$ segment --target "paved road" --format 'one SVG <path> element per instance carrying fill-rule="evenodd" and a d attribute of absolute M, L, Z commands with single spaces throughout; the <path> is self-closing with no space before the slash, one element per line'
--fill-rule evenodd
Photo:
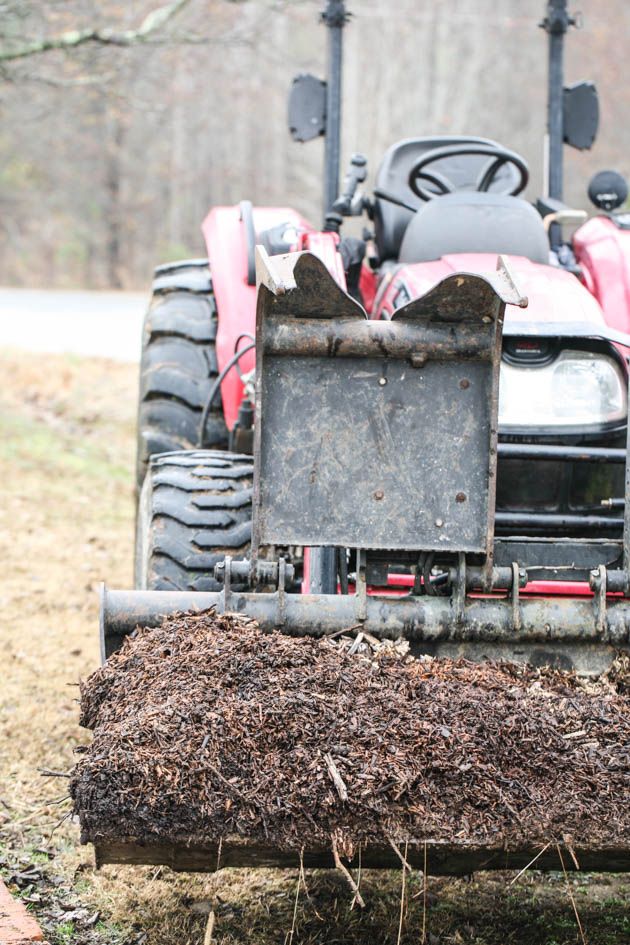
<path fill-rule="evenodd" d="M 40 352 L 62 353 L 67 352 L 83 355 L 104 357 L 125 361 L 138 361 L 140 353 L 141 328 L 148 297 L 145 293 L 15 289 L 0 287 L 0 345 Z"/>

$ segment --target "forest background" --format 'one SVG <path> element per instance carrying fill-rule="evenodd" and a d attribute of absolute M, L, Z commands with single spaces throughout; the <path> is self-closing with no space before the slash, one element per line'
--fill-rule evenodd
<path fill-rule="evenodd" d="M 321 216 L 323 141 L 302 145 L 292 142 L 287 130 L 287 96 L 293 75 L 304 70 L 325 76 L 326 30 L 317 22 L 324 0 L 180 0 L 164 24 L 126 43 L 102 40 L 136 30 L 162 6 L 155 0 L 0 0 L 0 284 L 49 287 L 144 288 L 156 263 L 204 254 L 199 225 L 210 207 L 246 198 L 263 205 L 293 206 L 318 225 Z M 542 192 L 543 140 L 546 116 L 546 34 L 536 27 L 544 13 L 544 0 L 350 0 L 351 22 L 345 33 L 343 164 L 354 150 L 367 154 L 372 177 L 385 150 L 394 140 L 415 135 L 461 133 L 492 137 L 525 156 L 531 168 L 530 199 Z M 630 175 L 630 88 L 624 68 L 630 25 L 628 0 L 581 0 L 582 31 L 572 30 L 567 39 L 566 80 L 594 79 L 600 92 L 601 118 L 599 137 L 590 153 L 566 149 L 566 200 L 587 208 L 586 187 L 592 172 L 608 166 Z M 49 39 L 77 30 L 101 30 L 101 38 L 42 52 Z M 32 52 L 14 59 L 27 46 Z"/>

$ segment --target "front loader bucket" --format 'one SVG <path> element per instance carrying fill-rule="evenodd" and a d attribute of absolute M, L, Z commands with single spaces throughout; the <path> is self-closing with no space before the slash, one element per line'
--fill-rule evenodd
<path fill-rule="evenodd" d="M 507 850 L 500 845 L 495 848 L 458 843 L 451 844 L 420 840 L 415 843 L 407 841 L 405 860 L 413 869 L 424 870 L 431 875 L 466 876 L 476 871 L 495 870 L 520 870 L 535 860 L 535 869 L 558 871 L 564 865 L 568 871 L 630 872 L 630 853 L 627 848 L 613 846 L 596 849 L 570 848 L 570 852 L 564 849 L 562 862 L 553 844 L 542 852 L 540 845 L 523 846 L 519 849 Z M 191 846 L 185 843 L 166 846 L 122 841 L 116 842 L 107 841 L 95 844 L 96 867 L 109 864 L 148 865 L 164 865 L 175 871 L 188 872 L 214 872 L 225 867 L 298 869 L 301 863 L 305 869 L 324 869 L 337 867 L 331 848 L 306 849 L 301 853 L 281 851 L 273 847 L 258 846 L 235 836 L 215 845 Z M 360 855 L 345 861 L 350 868 L 401 870 L 400 853 L 389 844 L 381 846 L 362 846 Z"/>
<path fill-rule="evenodd" d="M 180 626 L 176 621 L 230 621 L 235 613 L 254 619 L 265 636 L 279 629 L 283 637 L 337 638 L 345 633 L 373 642 L 404 638 L 415 655 L 549 665 L 597 676 L 608 668 L 619 651 L 628 651 L 630 620 L 627 542 L 606 542 L 606 562 L 597 559 L 601 546 L 591 542 L 586 558 L 583 545 L 557 542 L 551 578 L 591 580 L 592 597 L 527 596 L 528 568 L 540 576 L 548 565 L 536 559 L 542 545 L 494 537 L 499 367 L 505 304 L 526 306 L 503 263 L 487 277 L 459 272 L 396 311 L 391 321 L 369 321 L 363 309 L 338 286 L 320 260 L 308 253 L 270 258 L 258 250 L 257 359 L 252 554 L 248 562 L 224 561 L 222 592 L 103 591 L 101 606 L 101 655 L 126 665 L 127 646 L 116 656 L 126 638 L 138 627 Z M 558 842 L 566 845 L 566 868 L 629 870 L 630 851 L 613 826 L 593 841 L 557 835 L 544 847 L 523 835 L 508 843 L 503 835 L 477 842 L 465 822 L 452 840 L 418 831 L 404 836 L 408 864 L 435 873 L 467 873 L 477 869 L 525 867 L 535 856 L 537 868 L 558 868 Z M 209 871 L 225 866 L 297 866 L 299 854 L 239 831 L 206 841 L 185 836 L 165 842 L 127 832 L 119 837 L 84 825 L 83 839 L 95 842 L 98 863 L 164 863 L 174 869 Z M 329 548 L 352 565 L 351 589 L 328 594 L 296 593 L 286 576 L 290 560 L 304 547 Z M 385 838 L 360 845 L 362 867 L 399 868 L 401 848 Z M 305 843 L 301 854 L 304 867 L 338 866 L 334 844 Z M 415 577 L 409 592 L 394 594 L 386 586 L 391 571 L 403 571 Z M 620 748 L 617 773 L 628 765 L 627 746 Z M 501 777 L 513 784 L 519 773 L 508 765 Z M 567 731 L 568 746 L 586 733 Z M 432 589 L 434 561 L 441 590 Z M 235 589 L 235 573 L 249 588 Z M 214 761 L 214 778 L 227 782 Z M 450 731 L 448 717 L 440 730 Z"/>

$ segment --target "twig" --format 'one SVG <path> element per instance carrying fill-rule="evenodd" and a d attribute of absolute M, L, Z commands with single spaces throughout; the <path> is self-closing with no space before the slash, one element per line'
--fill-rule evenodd
<path fill-rule="evenodd" d="M 425 839 L 424 844 L 423 869 L 423 910 L 421 934 L 421 945 L 425 945 L 426 941 L 427 913 L 427 887 L 428 883 L 427 874 L 427 844 Z"/>
<path fill-rule="evenodd" d="M 567 837 L 563 837 L 563 840 L 568 851 L 575 866 L 576 870 L 581 870 L 579 863 L 572 845 L 571 839 Z"/>
<path fill-rule="evenodd" d="M 358 624 L 347 628 L 344 628 L 340 630 L 330 634 L 326 634 L 325 638 L 329 640 L 334 639 L 342 635 L 350 633 L 356 630 L 361 630 L 363 624 Z"/>
<path fill-rule="evenodd" d="M 377 651 L 382 645 L 380 640 L 367 632 L 363 631 L 363 637 L 370 645 L 373 650 Z"/>
<path fill-rule="evenodd" d="M 361 844 L 359 841 L 358 848 L 358 858 L 357 885 L 357 889 L 361 889 L 360 888 L 362 873 L 362 863 Z M 351 911 L 353 909 L 357 901 L 356 894 L 355 894 L 350 907 Z"/>
<path fill-rule="evenodd" d="M 218 768 L 209 762 L 206 762 L 206 767 L 220 779 L 223 784 L 234 792 L 237 796 L 246 801 L 248 800 L 247 795 L 242 792 L 236 785 L 225 777 Z"/>
<path fill-rule="evenodd" d="M 570 887 L 570 884 L 563 857 L 561 851 L 560 845 L 556 842 L 556 847 L 560 861 L 564 877 L 568 895 L 572 905 L 581 939 L 583 945 L 588 945 L 586 937 L 583 929 L 574 897 Z"/>
<path fill-rule="evenodd" d="M 49 777 L 70 778 L 71 774 L 70 773 L 47 769 L 43 768 L 44 769 L 37 769 L 43 777 Z"/>
<path fill-rule="evenodd" d="M 51 840 L 53 835 L 58 828 L 67 820 L 73 815 L 74 811 L 72 809 L 66 813 L 60 820 L 56 822 L 51 831 L 49 837 L 48 836 L 49 841 Z"/>
<path fill-rule="evenodd" d="M 404 914 L 405 897 L 406 887 L 406 869 L 405 865 L 407 852 L 408 843 L 406 840 L 405 845 L 405 856 L 403 860 L 401 887 L 401 892 L 400 911 L 398 933 L 396 945 L 400 945 L 402 933 Z"/>
<path fill-rule="evenodd" d="M 548 848 L 551 845 L 552 841 L 548 841 L 543 847 L 529 863 L 519 871 L 519 872 L 510 882 L 507 886 L 512 886 L 538 859 Z"/>
<path fill-rule="evenodd" d="M 355 638 L 348 651 L 348 655 L 354 655 L 358 649 L 364 637 L 363 632 L 359 632 Z"/>
<path fill-rule="evenodd" d="M 390 845 L 400 860 L 404 868 L 411 872 L 412 870 L 411 866 L 406 858 L 406 852 L 404 856 L 401 853 L 398 847 L 392 838 L 388 837 L 388 841 Z M 405 841 L 405 852 L 408 846 L 408 841 Z"/>
<path fill-rule="evenodd" d="M 292 945 L 294 933 L 295 933 L 299 895 L 300 891 L 303 867 L 303 847 L 300 853 L 300 862 L 301 868 L 298 874 L 298 880 L 297 882 L 291 928 L 288 934 L 285 938 L 285 945 Z"/>
<path fill-rule="evenodd" d="M 344 802 L 348 800 L 348 791 L 345 783 L 330 754 L 326 753 L 324 757 L 327 767 L 341 801 Z"/>
<path fill-rule="evenodd" d="M 213 936 L 214 925 L 215 921 L 215 913 L 211 910 L 209 913 L 204 938 L 204 945 L 211 945 Z"/>
<path fill-rule="evenodd" d="M 347 881 L 354 893 L 354 897 L 361 908 L 365 908 L 365 902 L 355 881 L 348 870 L 342 862 L 339 856 L 334 838 L 332 838 L 332 849 L 335 865 L 345 877 Z"/>
<path fill-rule="evenodd" d="M 324 918 L 319 913 L 316 907 L 315 903 L 310 894 L 305 874 L 303 858 L 303 847 L 300 852 L 300 873 L 305 894 L 315 914 L 319 921 L 324 922 Z"/>
<path fill-rule="evenodd" d="M 216 871 L 218 872 L 220 868 L 220 862 L 222 850 L 223 839 L 222 835 L 219 840 L 217 852 L 217 856 Z"/>

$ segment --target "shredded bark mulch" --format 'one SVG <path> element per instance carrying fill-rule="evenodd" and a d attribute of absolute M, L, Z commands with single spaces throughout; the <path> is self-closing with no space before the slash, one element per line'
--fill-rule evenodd
<path fill-rule="evenodd" d="M 555 841 L 583 846 L 630 843 L 630 704 L 627 687 L 609 679 L 587 687 L 570 674 L 494 664 L 409 657 L 405 645 L 290 637 L 264 633 L 246 617 L 207 614 L 170 617 L 159 629 L 141 629 L 81 686 L 81 724 L 93 731 L 93 740 L 75 767 L 70 790 L 81 822 L 83 842 L 126 839 L 142 843 L 209 844 L 234 835 L 287 851 L 336 846 L 345 851 L 360 843 L 448 842 L 510 847 Z"/>

